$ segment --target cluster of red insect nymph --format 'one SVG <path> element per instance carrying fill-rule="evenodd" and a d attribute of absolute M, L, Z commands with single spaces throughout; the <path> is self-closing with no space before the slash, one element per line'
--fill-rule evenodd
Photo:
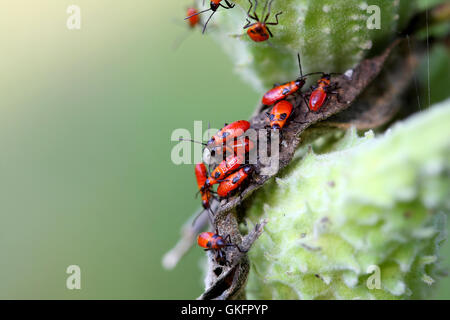
<path fill-rule="evenodd" d="M 243 135 L 251 126 L 250 121 L 240 120 L 224 126 L 206 143 L 200 142 L 217 156 L 222 156 L 222 161 L 209 173 L 205 163 L 198 163 L 195 167 L 195 174 L 203 208 L 210 216 L 210 220 L 214 221 L 214 213 L 211 207 L 212 199 L 220 200 L 227 199 L 232 195 L 241 192 L 249 181 L 254 171 L 253 165 L 247 163 L 248 155 L 255 147 L 256 142 Z M 271 111 L 266 113 L 268 120 L 268 126 L 271 130 L 280 131 L 284 128 L 288 121 L 293 121 L 294 105 L 287 99 L 292 96 L 297 95 L 302 97 L 310 112 L 319 112 L 329 98 L 331 94 L 336 94 L 337 85 L 331 83 L 331 73 L 316 72 L 303 75 L 301 65 L 300 54 L 298 54 L 298 62 L 301 75 L 296 79 L 280 85 L 276 85 L 270 90 L 265 93 L 262 99 L 262 104 L 268 107 L 272 106 Z M 257 1 L 253 2 L 249 0 L 250 6 L 247 13 L 249 18 L 257 22 L 251 23 L 247 18 L 247 24 L 244 28 L 251 39 L 256 42 L 264 41 L 273 36 L 267 25 L 278 25 L 278 17 L 282 12 L 276 14 L 276 22 L 268 23 L 271 7 L 273 0 L 267 0 L 263 12 L 264 21 L 260 21 L 256 13 Z M 199 246 L 206 250 L 214 250 L 216 262 L 222 265 L 228 264 L 224 250 L 228 247 L 234 247 L 243 252 L 241 248 L 231 242 L 230 235 L 222 236 L 217 232 L 204 232 L 199 235 L 197 241 Z M 203 26 L 203 33 L 209 21 L 219 7 L 231 10 L 235 5 L 226 0 L 223 5 L 221 0 L 214 0 L 210 2 L 210 8 L 202 11 L 190 7 L 187 12 L 188 16 L 186 20 L 192 28 L 200 24 L 199 14 L 209 11 L 213 11 Z M 306 82 L 307 77 L 316 74 L 322 74 L 316 85 L 311 87 L 307 93 L 300 92 Z M 268 7 L 268 13 L 264 18 L 264 13 Z M 217 191 L 212 189 L 217 184 Z"/>

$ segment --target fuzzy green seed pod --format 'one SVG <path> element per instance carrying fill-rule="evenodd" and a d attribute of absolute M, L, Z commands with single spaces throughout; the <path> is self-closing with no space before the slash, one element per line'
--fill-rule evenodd
<path fill-rule="evenodd" d="M 438 247 L 445 238 L 446 216 L 450 211 L 450 126 L 450 100 L 447 101 L 394 126 L 390 131 L 377 137 L 370 131 L 360 138 L 352 129 L 325 154 L 317 154 L 310 148 L 304 147 L 298 151 L 298 157 L 277 177 L 256 192 L 247 215 L 253 223 L 266 216 L 270 222 L 250 253 L 251 268 L 247 291 L 248 299 L 379 299 L 423 298 L 434 285 L 437 275 Z"/>

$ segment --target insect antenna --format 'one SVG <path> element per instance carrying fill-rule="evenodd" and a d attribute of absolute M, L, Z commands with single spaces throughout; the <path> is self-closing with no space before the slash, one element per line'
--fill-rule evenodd
<path fill-rule="evenodd" d="M 204 10 L 196 13 L 185 18 L 183 19 L 186 20 L 187 20 L 193 17 L 206 12 L 211 10 L 210 8 L 205 10 Z"/>
<path fill-rule="evenodd" d="M 301 63 L 301 60 L 300 53 L 297 54 L 298 60 L 298 61 L 300 72 L 300 78 L 298 79 L 301 79 L 311 75 L 319 74 L 323 74 L 323 72 L 316 72 L 310 73 L 303 75 Z"/>
<path fill-rule="evenodd" d="M 207 146 L 207 144 L 205 143 L 190 139 L 179 138 L 179 141 L 186 141 L 195 143 L 205 145 L 203 146 Z"/>
<path fill-rule="evenodd" d="M 203 34 L 205 33 L 206 29 L 207 26 L 212 17 L 215 13 L 217 11 L 213 11 L 212 13 L 207 20 L 203 28 L 202 33 Z M 209 8 L 208 10 L 210 10 Z"/>

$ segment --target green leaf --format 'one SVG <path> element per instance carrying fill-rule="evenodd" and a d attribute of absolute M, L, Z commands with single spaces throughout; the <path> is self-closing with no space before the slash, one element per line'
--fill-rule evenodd
<path fill-rule="evenodd" d="M 249 298 L 264 299 L 280 298 L 287 299 L 321 299 L 422 298 L 427 296 L 429 289 L 436 287 L 439 247 L 445 236 L 446 216 L 450 211 L 450 118 L 450 99 L 399 123 L 379 137 L 370 132 L 363 137 L 358 137 L 355 130 L 349 130 L 342 140 L 333 144 L 329 153 L 318 154 L 310 151 L 287 167 L 283 173 L 256 192 L 247 214 L 253 222 L 266 216 L 269 220 L 266 231 L 256 243 L 250 253 L 252 265 L 247 291 Z M 381 288 L 371 290 L 365 285 L 372 273 L 368 271 L 370 266 L 378 266 L 380 270 Z"/>

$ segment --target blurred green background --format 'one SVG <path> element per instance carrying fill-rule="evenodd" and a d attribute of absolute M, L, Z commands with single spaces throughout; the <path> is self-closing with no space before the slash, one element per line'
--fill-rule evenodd
<path fill-rule="evenodd" d="M 192 1 L 135 0 L 121 1 L 95 0 L 17 0 L 0 2 L 0 33 L 1 37 L 0 84 L 2 106 L 0 110 L 0 146 L 2 153 L 0 160 L 0 299 L 188 299 L 197 297 L 203 289 L 201 267 L 202 250 L 192 250 L 172 272 L 162 269 L 161 258 L 178 240 L 180 227 L 199 207 L 192 165 L 175 166 L 170 159 L 170 152 L 175 143 L 170 141 L 171 132 L 178 127 L 192 131 L 194 120 L 210 121 L 213 127 L 219 127 L 225 122 L 249 117 L 259 95 L 233 73 L 231 62 L 209 36 L 201 36 L 198 29 L 192 35 L 182 21 L 185 9 Z M 70 291 L 66 287 L 66 267 L 73 264 L 80 265 L 82 274 L 82 289 Z M 82 30 L 69 31 L 66 27 L 67 7 L 73 3 L 81 7 Z M 450 280 L 440 281 L 437 298 L 450 298 Z M 177 38 L 190 35 L 176 51 L 173 46 Z M 444 251 L 446 265 L 450 265 L 450 245 Z"/>

